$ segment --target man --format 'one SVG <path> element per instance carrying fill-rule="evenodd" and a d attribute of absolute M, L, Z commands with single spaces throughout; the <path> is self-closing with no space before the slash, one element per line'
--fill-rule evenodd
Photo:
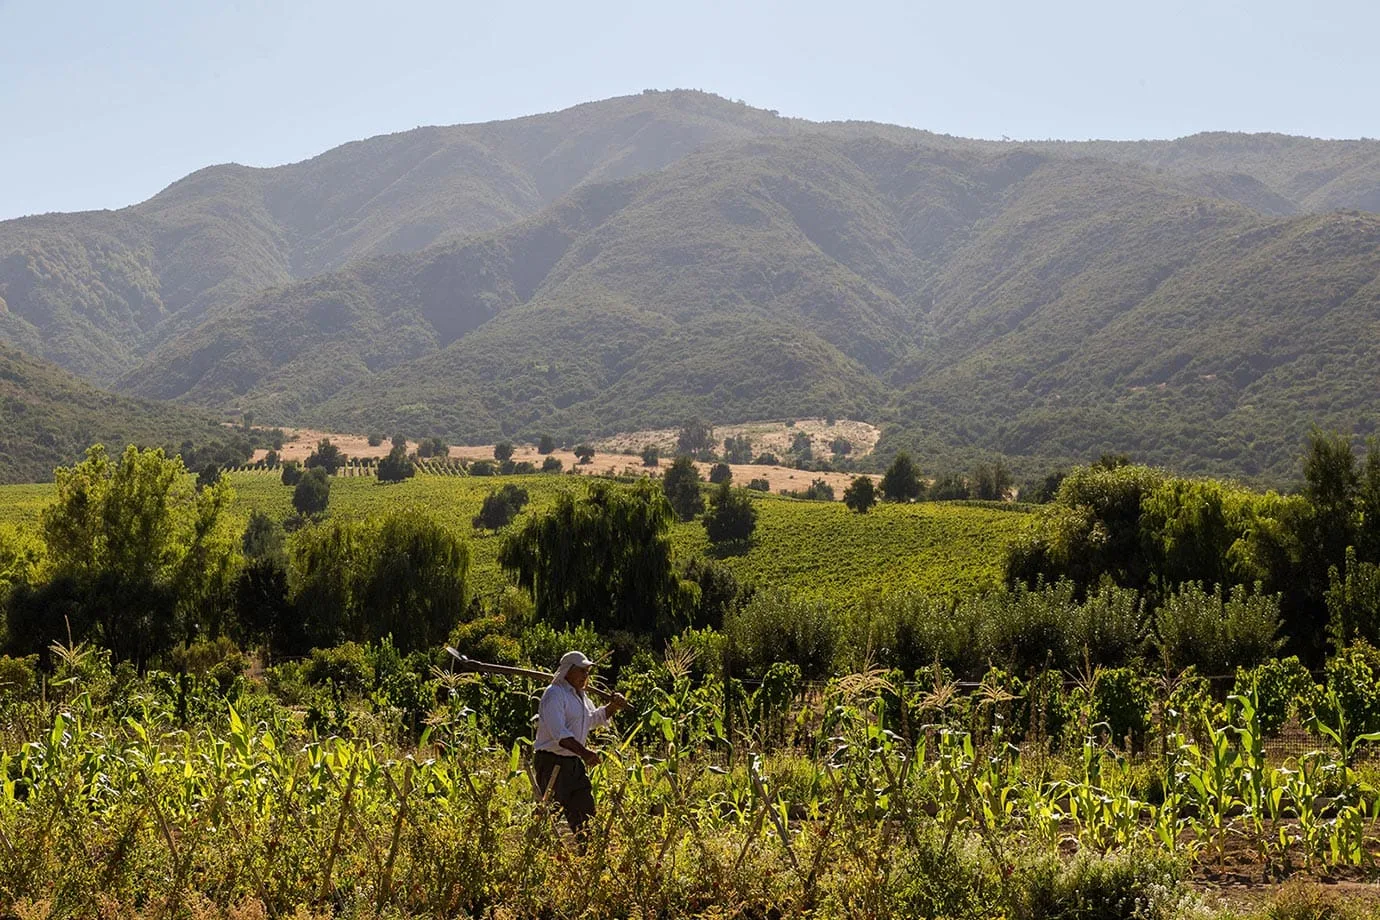
<path fill-rule="evenodd" d="M 546 794 L 549 785 L 550 793 L 562 807 L 573 833 L 580 837 L 585 825 L 594 814 L 595 807 L 587 770 L 600 762 L 600 754 L 586 746 L 589 730 L 605 724 L 609 718 L 629 705 L 621 695 L 614 694 L 604 707 L 595 708 L 585 692 L 593 662 L 580 651 L 569 651 L 562 657 L 552 682 L 542 694 L 534 746 L 534 762 L 540 794 Z"/>

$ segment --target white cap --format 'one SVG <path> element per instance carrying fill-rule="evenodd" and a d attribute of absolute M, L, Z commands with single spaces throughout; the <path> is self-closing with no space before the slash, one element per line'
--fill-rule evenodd
<path fill-rule="evenodd" d="M 588 668 L 593 666 L 594 662 L 581 651 L 569 651 L 561 657 L 555 676 L 556 680 L 564 679 L 572 668 Z"/>

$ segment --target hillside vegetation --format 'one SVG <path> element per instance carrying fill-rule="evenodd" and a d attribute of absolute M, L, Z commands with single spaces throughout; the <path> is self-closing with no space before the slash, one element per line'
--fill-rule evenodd
<path fill-rule="evenodd" d="M 199 444 L 216 439 L 217 426 L 204 416 L 175 405 L 123 397 L 99 390 L 48 362 L 37 361 L 0 342 L 0 483 L 23 483 L 50 479 L 55 466 L 79 459 L 88 444 L 99 442 L 122 445 L 131 443 L 147 446 L 176 446 L 190 439 Z M 16 494 L 6 494 L 5 503 L 16 499 Z"/>
<path fill-rule="evenodd" d="M 868 123 L 811 124 L 697 92 L 630 96 L 512 121 L 411 131 L 346 145 L 299 164 L 269 169 L 213 166 L 122 212 L 42 216 L 0 223 L 0 337 L 123 392 L 219 409 L 252 409 L 264 421 L 360 431 L 382 427 L 476 444 L 549 432 L 579 438 L 675 425 L 695 414 L 723 425 L 763 418 L 845 415 L 881 425 L 878 460 L 909 447 L 927 468 L 959 468 L 998 454 L 1030 472 L 1118 450 L 1177 468 L 1279 481 L 1293 468 L 1293 448 L 1312 421 L 1363 435 L 1372 429 L 1363 382 L 1379 373 L 1370 320 L 1377 300 L 1380 143 L 1211 133 L 1173 141 L 999 144 Z"/>

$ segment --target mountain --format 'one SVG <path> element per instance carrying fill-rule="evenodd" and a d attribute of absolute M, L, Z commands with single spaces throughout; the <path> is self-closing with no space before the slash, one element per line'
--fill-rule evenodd
<path fill-rule="evenodd" d="M 127 444 L 174 447 L 188 440 L 201 444 L 215 439 L 221 428 L 204 416 L 178 406 L 123 397 L 97 389 L 51 363 L 35 360 L 0 342 L 0 483 L 50 481 L 55 467 L 79 460 L 87 447 L 100 441 L 116 452 Z"/>
<path fill-rule="evenodd" d="M 811 124 L 700 93 L 678 91 L 626 97 L 513 121 L 410 131 L 347 145 L 302 163 L 272 169 L 214 166 L 125 211 L 36 217 L 0 223 L 0 337 L 128 393 L 215 409 L 253 409 L 262 421 L 393 429 L 475 442 L 547 431 L 579 436 L 675 423 L 694 413 L 725 423 L 767 417 L 850 414 L 885 423 L 881 454 L 909 447 L 932 469 L 960 467 L 999 454 L 1032 471 L 1114 450 L 1175 467 L 1276 480 L 1292 475 L 1299 438 L 1314 421 L 1365 434 L 1373 428 L 1368 389 L 1375 378 L 1376 224 L 1380 203 L 1380 143 L 1227 133 L 1149 142 L 991 142 L 860 122 Z"/>
<path fill-rule="evenodd" d="M 209 167 L 184 178 L 146 202 L 119 211 L 39 216 L 0 222 L 0 336 L 98 382 L 108 382 L 134 367 L 147 349 L 219 308 L 261 289 L 329 271 L 357 257 L 418 250 L 439 239 L 499 228 L 536 212 L 579 185 L 656 170 L 707 144 L 793 130 L 791 121 L 701 92 L 644 93 L 549 114 L 486 124 L 423 128 L 348 144 L 301 163 L 266 169 L 229 165 Z"/>

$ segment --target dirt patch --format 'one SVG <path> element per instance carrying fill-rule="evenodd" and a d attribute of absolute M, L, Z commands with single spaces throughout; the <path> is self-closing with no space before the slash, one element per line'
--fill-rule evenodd
<path fill-rule="evenodd" d="M 747 437 L 752 441 L 754 455 L 769 452 L 781 456 L 788 452 L 797 433 L 804 433 L 811 438 L 813 452 L 816 457 L 831 457 L 833 440 L 842 437 L 853 445 L 849 456 L 860 457 L 872 452 L 880 438 L 880 429 L 865 422 L 847 419 L 837 419 L 833 423 L 821 418 L 806 418 L 790 421 L 762 421 L 714 427 L 714 438 L 719 445 L 727 437 Z M 665 428 L 632 432 L 593 442 L 595 448 L 615 453 L 630 450 L 640 452 L 646 445 L 654 445 L 664 454 L 675 453 L 679 428 Z"/>
<path fill-rule="evenodd" d="M 670 459 L 663 459 L 656 468 L 643 467 L 639 452 L 648 441 L 639 439 L 643 433 L 623 436 L 628 445 L 636 444 L 636 454 L 621 453 L 604 445 L 617 443 L 617 439 L 596 443 L 596 452 L 590 464 L 579 464 L 576 456 L 568 450 L 557 450 L 550 455 L 562 461 L 563 469 L 591 475 L 661 475 L 670 465 Z M 829 484 L 838 500 L 856 474 L 809 472 L 782 466 L 730 464 L 735 485 L 746 486 L 752 479 L 765 479 L 772 493 L 806 490 L 813 480 L 820 479 Z M 331 440 L 347 457 L 384 458 L 392 448 L 387 438 L 378 446 L 369 446 L 367 436 L 328 432 L 312 429 L 283 429 L 287 438 L 279 455 L 282 460 L 304 461 L 323 438 Z M 800 420 L 796 428 L 808 432 L 852 432 L 855 436 L 855 456 L 863 444 L 870 453 L 876 442 L 876 429 L 863 423 L 843 420 L 828 427 L 823 420 Z M 493 445 L 450 447 L 449 456 L 470 461 L 495 458 Z M 516 462 L 527 461 L 540 468 L 546 457 L 530 446 L 516 446 L 512 458 Z M 717 436 L 726 437 L 749 433 L 757 450 L 758 441 L 747 425 L 715 430 Z M 762 423 L 779 425 L 779 442 L 789 447 L 789 429 L 782 423 Z M 712 463 L 696 462 L 701 475 L 707 480 Z M 677 431 L 668 429 L 669 449 L 674 449 Z M 774 450 L 769 445 L 778 441 L 764 441 L 758 452 Z M 258 450 L 253 461 L 262 460 L 268 451 Z M 408 441 L 408 451 L 415 451 L 418 445 L 416 441 Z M 816 428 L 804 427 L 811 422 L 819 422 Z M 830 440 L 838 434 L 828 434 Z"/>

